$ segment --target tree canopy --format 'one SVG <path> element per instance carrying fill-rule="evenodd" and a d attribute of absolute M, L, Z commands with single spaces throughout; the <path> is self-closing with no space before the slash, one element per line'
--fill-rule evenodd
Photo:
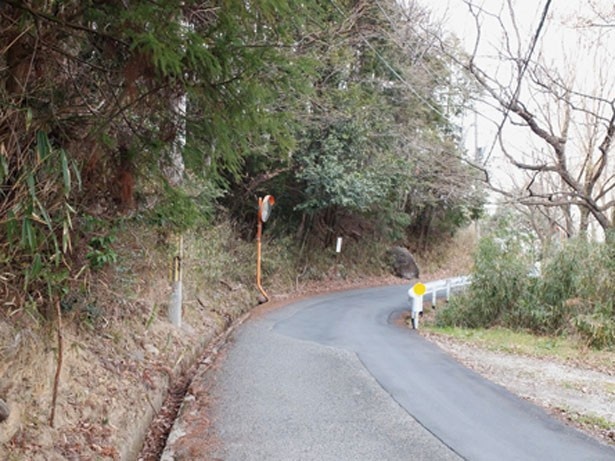
<path fill-rule="evenodd" d="M 40 1 L 7 0 L 0 5 L 3 51 L 0 67 L 0 183 L 0 264 L 25 282 L 52 280 L 45 271 L 53 265 L 67 277 L 75 238 L 89 238 L 86 223 L 128 213 L 149 215 L 152 222 L 183 229 L 214 216 L 217 203 L 224 206 L 241 221 L 249 221 L 255 196 L 267 192 L 280 196 L 280 215 L 289 231 L 325 228 L 323 239 L 339 229 L 341 215 L 360 222 L 378 209 L 380 218 L 367 220 L 374 232 L 397 239 L 413 229 L 434 230 L 438 221 L 450 231 L 480 207 L 481 199 L 472 174 L 461 162 L 460 133 L 454 121 L 470 92 L 466 77 L 455 73 L 449 59 L 434 46 L 429 34 L 418 33 L 410 24 L 431 28 L 427 14 L 412 3 L 403 7 L 393 1 L 338 0 L 334 2 L 273 0 L 255 2 L 184 0 L 153 2 L 143 0 L 103 1 Z"/>

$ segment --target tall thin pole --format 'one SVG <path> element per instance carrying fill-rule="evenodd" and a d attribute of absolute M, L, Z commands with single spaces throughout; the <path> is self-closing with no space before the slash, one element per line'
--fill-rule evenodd
<path fill-rule="evenodd" d="M 263 224 L 262 217 L 262 211 L 263 199 L 259 197 L 258 200 L 257 227 L 256 242 L 257 240 L 257 256 L 256 279 L 256 283 L 259 290 L 264 298 L 264 302 L 268 302 L 269 298 L 267 294 L 263 288 L 261 284 L 261 247 L 262 225 Z"/>

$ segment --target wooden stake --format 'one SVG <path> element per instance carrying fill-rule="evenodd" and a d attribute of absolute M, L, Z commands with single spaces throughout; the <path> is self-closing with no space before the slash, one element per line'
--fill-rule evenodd
<path fill-rule="evenodd" d="M 63 348 L 62 321 L 60 301 L 59 298 L 56 302 L 57 326 L 58 351 L 57 366 L 54 380 L 51 410 L 49 421 L 50 426 L 54 428 L 54 422 L 58 391 L 61 371 L 63 360 Z"/>

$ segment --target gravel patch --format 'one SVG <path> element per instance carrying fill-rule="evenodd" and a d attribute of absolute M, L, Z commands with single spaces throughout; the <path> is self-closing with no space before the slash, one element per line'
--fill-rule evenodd
<path fill-rule="evenodd" d="M 560 362 L 549 359 L 493 351 L 462 341 L 439 335 L 422 332 L 427 337 L 462 363 L 492 381 L 505 387 L 512 392 L 541 406 L 592 436 L 599 438 L 610 444 L 615 445 L 615 367 L 611 370 L 598 370 Z"/>

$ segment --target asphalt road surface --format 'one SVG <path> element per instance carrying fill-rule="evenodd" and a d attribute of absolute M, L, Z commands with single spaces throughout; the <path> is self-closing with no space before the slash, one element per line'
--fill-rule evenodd
<path fill-rule="evenodd" d="M 214 458 L 231 461 L 270 460 L 336 460 L 486 460 L 490 461 L 527 460 L 615 460 L 615 450 L 553 419 L 541 409 L 517 397 L 466 368 L 415 332 L 390 323 L 393 313 L 407 308 L 407 286 L 393 286 L 331 294 L 302 301 L 250 320 L 237 331 L 227 349 L 224 360 L 211 377 L 212 429 L 219 442 Z"/>

